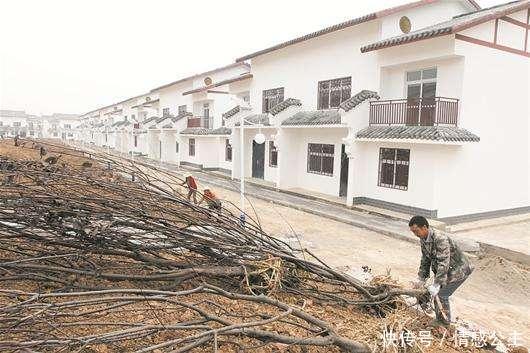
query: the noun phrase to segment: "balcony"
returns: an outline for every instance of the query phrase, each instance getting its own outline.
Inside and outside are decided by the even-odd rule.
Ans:
[[[419,126],[436,126],[440,125],[447,126],[457,126],[458,116],[458,99],[442,97],[435,97],[431,98],[414,98],[394,100],[387,100],[371,101],[370,106],[369,125],[396,125]]]
[[[187,125],[188,128],[204,128],[209,129],[213,128],[213,117],[195,116],[193,117],[188,118]]]

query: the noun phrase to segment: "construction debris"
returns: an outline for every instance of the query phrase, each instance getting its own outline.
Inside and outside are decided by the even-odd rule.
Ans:
[[[425,298],[425,291],[404,288],[390,279],[377,276],[367,284],[331,268],[307,251],[295,248],[265,233],[250,215],[245,215],[246,221],[242,226],[237,207],[230,204],[219,213],[187,202],[179,177],[145,164],[132,162],[101,153],[90,153],[60,145],[42,142],[39,150],[2,141],[0,148],[0,351],[5,352],[379,352],[455,352],[461,349],[439,335],[432,338],[432,345],[421,347],[420,342],[388,348],[385,340],[390,332],[402,338],[404,334],[427,330],[428,317],[409,308],[401,297]],[[42,148],[56,158],[55,163],[42,161]]]

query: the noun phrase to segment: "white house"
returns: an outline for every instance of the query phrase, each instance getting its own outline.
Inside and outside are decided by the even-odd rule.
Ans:
[[[17,135],[24,137],[28,134],[28,121],[29,115],[24,112],[26,111],[12,110],[0,110],[0,135],[3,137],[13,137]]]
[[[240,177],[239,122],[245,120],[245,174],[272,182],[280,189],[314,192],[343,197],[346,204],[364,203],[437,218],[476,217],[494,214],[530,210],[529,83],[530,40],[529,36],[530,0],[517,1],[481,10],[474,1],[433,1],[423,0],[360,17],[242,57],[237,62],[251,62],[250,96],[251,110],[240,105],[224,113],[228,126],[234,128],[232,136],[234,159],[232,174],[236,179]],[[257,144],[251,139],[260,130],[266,137],[265,144]]]
[[[52,115],[45,115],[39,116],[27,114],[25,111],[11,110],[0,110],[0,135],[13,137],[17,135],[21,137],[38,138],[54,138],[66,140],[72,140],[77,139],[76,132],[76,128],[79,123],[79,116],[74,114],[53,113]]]

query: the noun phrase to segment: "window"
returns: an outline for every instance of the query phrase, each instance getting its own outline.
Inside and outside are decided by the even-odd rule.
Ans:
[[[135,120],[135,114],[132,114],[131,117],[132,120]]]
[[[13,127],[21,127],[21,122],[13,122]]]
[[[0,126],[3,126],[3,122],[1,120],[0,122]]]
[[[179,143],[177,140],[175,143],[175,152],[178,153],[179,153]]]
[[[73,137],[73,133],[68,133],[67,136],[69,137]]]
[[[71,129],[71,124],[65,124],[64,127],[64,129]]]
[[[284,88],[282,87],[283,88],[278,88],[266,90],[263,91],[262,104],[262,112],[264,113],[268,113],[272,107],[273,107],[280,103],[284,100]]]
[[[337,79],[322,81],[318,82],[318,109],[323,109],[338,108],[341,103],[351,97],[351,77],[346,77]]]
[[[404,149],[380,148],[379,169],[379,178],[378,185],[384,187],[394,188],[402,190],[407,190],[408,188],[409,166],[410,160],[410,150]]]
[[[228,161],[232,161],[232,147],[230,144],[230,143],[229,139],[226,139],[225,142],[225,160]]]
[[[269,141],[269,167],[277,167],[278,159],[278,152],[275,146],[273,141]]]
[[[169,116],[170,114],[169,108],[163,108],[162,113],[164,117]]]
[[[209,103],[204,103],[203,106],[203,117],[209,118],[207,117],[209,117],[210,109]]]
[[[136,135],[134,135],[134,147],[137,147],[138,145],[138,136]]]
[[[194,138],[190,138],[189,141],[189,156],[195,156],[195,140]]]
[[[178,108],[178,113],[179,115],[185,113],[187,110],[187,105],[180,105]]]
[[[435,105],[437,70],[436,68],[432,68],[415,71],[406,72],[407,115],[407,125],[415,125],[432,126],[435,122]]]
[[[333,176],[334,154],[334,145],[330,144],[317,144],[310,143],[308,146],[308,154],[307,169],[308,173],[323,174],[321,175]]]

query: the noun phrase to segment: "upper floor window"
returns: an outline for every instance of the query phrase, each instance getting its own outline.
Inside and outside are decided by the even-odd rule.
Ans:
[[[318,109],[323,109],[338,108],[341,103],[351,97],[351,77],[342,78],[323,81],[318,82]]]
[[[437,68],[430,68],[426,69],[414,71],[410,71],[406,73],[406,82],[407,98],[411,99],[418,98],[434,98],[436,94]]]
[[[71,124],[65,124],[64,127],[64,129],[71,129]]]
[[[262,112],[264,113],[268,113],[272,107],[273,107],[280,103],[284,100],[284,88],[282,88],[284,87],[266,90],[263,91],[262,102]]]
[[[186,112],[187,110],[187,105],[180,105],[178,108],[178,113],[179,115]]]
[[[430,68],[421,70],[406,72],[407,113],[406,120],[406,125],[415,125],[430,126],[434,125],[436,117],[436,103],[435,103],[437,80],[437,68]]]
[[[13,122],[13,127],[21,127],[21,122]]]
[[[163,108],[162,113],[164,117],[168,116],[170,115],[170,111],[169,108]]]
[[[209,117],[210,113],[210,108],[209,103],[204,103],[203,106],[203,116],[205,117]]]

